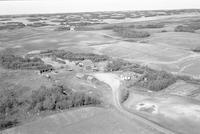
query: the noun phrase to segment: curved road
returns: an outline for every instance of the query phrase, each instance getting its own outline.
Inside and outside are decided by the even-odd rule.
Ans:
[[[119,88],[121,83],[120,84],[120,79],[116,74],[108,73],[95,73],[97,74],[93,74],[95,78],[96,77],[99,80],[109,85],[112,89],[113,97],[113,101],[116,108],[122,113],[132,119],[137,120],[140,122],[145,124],[154,129],[155,129],[160,132],[166,134],[175,134],[175,133],[156,124],[139,116],[129,112],[123,109],[122,105],[121,107],[120,98],[120,92]]]

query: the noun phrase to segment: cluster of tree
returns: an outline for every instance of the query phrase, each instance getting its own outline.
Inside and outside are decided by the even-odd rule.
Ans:
[[[0,62],[1,66],[2,66],[7,69],[19,69],[36,70],[53,70],[53,67],[51,65],[47,65],[39,58],[35,58],[31,59],[26,57],[26,58],[21,57],[13,54],[7,54],[3,53],[5,54],[0,55]]]
[[[29,90],[25,89],[27,90],[23,90],[26,88],[21,86],[16,86],[12,85],[12,88],[9,86],[5,88],[1,88],[0,91],[0,130],[12,127],[13,126],[14,126],[20,122],[21,114],[22,112],[23,114],[23,106],[25,101],[24,100],[22,97],[24,92]]]
[[[193,27],[187,26],[179,25],[175,27],[174,31],[177,32],[189,32],[194,33],[195,31],[195,29],[191,28]]]
[[[93,22],[89,21],[85,22],[79,21],[81,22],[75,22],[77,23],[71,22],[69,22],[65,24],[70,25],[78,27],[89,26],[94,25],[101,24],[103,23],[97,22]]]
[[[110,19],[117,19],[122,20],[120,19],[125,19],[126,17],[126,16],[122,14],[120,15],[112,15],[111,14]]]
[[[138,86],[144,88],[146,88],[153,91],[158,91],[163,89],[176,82],[176,81],[178,77],[175,76],[171,74],[164,71],[157,71],[149,68],[145,66],[141,66],[137,64],[128,62],[120,59],[116,59],[108,63],[106,67],[106,71],[125,71],[134,72],[139,74],[143,74],[141,75],[143,76],[136,81],[131,81],[127,83],[127,87]]]
[[[196,20],[194,23],[194,21],[187,24],[187,26],[194,30],[199,30],[200,28],[200,24],[199,20]]]
[[[200,47],[195,47],[197,48],[192,49],[193,52],[200,52]]]
[[[73,107],[77,107],[81,106],[94,104],[94,105],[102,103],[98,100],[98,99],[92,96],[90,96],[84,93],[78,92],[74,92],[70,89],[62,86],[56,86],[56,87],[48,89],[49,88],[43,87],[35,92],[34,90],[31,96],[30,107],[30,109],[34,109],[35,111],[39,112],[47,110],[60,110],[67,109]]]
[[[123,70],[121,69],[128,66],[132,64],[131,63],[121,59],[115,59],[113,60],[112,60],[108,63],[106,67],[106,71],[110,72],[113,71],[118,71]]]
[[[117,33],[121,36],[127,38],[145,38],[150,36],[150,34],[148,32],[144,31],[139,31],[134,29],[123,27],[116,27],[112,30]]]
[[[70,27],[68,26],[60,26],[56,28],[55,31],[69,31],[70,29]]]
[[[32,18],[28,18],[27,20],[31,22],[37,22],[42,20],[46,20],[43,18],[38,18],[34,17]]]
[[[142,28],[140,29],[147,28],[162,28],[166,25],[159,23],[151,23],[153,24],[148,24],[144,25],[146,24],[142,25],[137,25],[136,28]]]
[[[160,71],[150,70],[148,68],[142,78],[135,83],[133,84],[140,87],[146,88],[153,91],[159,91],[166,88],[171,85],[175,83],[177,79],[174,75],[171,74],[164,71]]]
[[[0,30],[11,30],[23,28],[25,27],[25,24],[24,24],[20,22],[8,22],[2,25],[0,25]]]
[[[41,27],[50,25],[44,22],[34,22],[36,23],[28,24],[27,25],[27,26],[34,27]]]
[[[116,26],[117,28],[117,24],[103,24],[105,25],[101,25],[100,28],[102,30],[113,30]]]
[[[105,61],[109,59],[109,57],[105,55],[101,55],[90,53],[73,53],[68,51],[62,50],[46,50],[48,51],[44,51],[39,54],[50,55],[52,55],[58,57],[62,59],[66,59],[72,61],[77,61],[90,60],[94,62],[98,62]]]
[[[113,60],[112,60],[108,63],[106,67],[106,71],[110,72],[111,71],[130,71],[142,74],[143,72],[144,74],[145,68],[146,67],[143,67],[137,64],[133,63],[131,63],[127,61],[120,59],[115,59]]]
[[[77,31],[93,31],[98,29],[96,27],[84,26],[79,26],[74,29]]]
[[[82,106],[89,105],[97,105],[101,104],[101,101],[95,96],[91,96],[84,93],[76,92],[75,92],[70,89],[66,87],[60,86],[56,86],[51,88],[42,87],[38,90],[34,91],[33,90],[31,95],[23,98],[21,90],[10,90],[6,89],[0,90],[0,130],[8,128],[16,125],[19,124],[23,114],[28,113],[32,113],[33,115],[40,112],[47,111],[57,111],[67,109],[69,108]]]

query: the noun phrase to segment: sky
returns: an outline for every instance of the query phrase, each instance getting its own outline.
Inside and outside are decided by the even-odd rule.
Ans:
[[[78,12],[83,12],[102,11],[113,11],[134,10],[148,10],[169,9],[192,9],[190,8],[200,9],[200,0],[0,0],[0,15],[13,14],[24,14],[45,13],[57,13]]]

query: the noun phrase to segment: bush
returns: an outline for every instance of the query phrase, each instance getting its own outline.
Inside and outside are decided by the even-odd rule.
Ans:
[[[150,36],[150,34],[148,32],[144,31],[138,31],[133,29],[121,27],[115,27],[113,31],[117,33],[121,36],[127,38],[145,38]]]
[[[188,26],[184,26],[180,25],[176,27],[175,27],[174,31],[177,32],[189,32],[194,33],[196,31],[194,29]]]

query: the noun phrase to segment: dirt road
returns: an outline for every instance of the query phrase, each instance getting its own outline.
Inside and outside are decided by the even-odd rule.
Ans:
[[[152,129],[155,129],[155,131],[157,130],[159,132],[166,134],[175,134],[175,133],[156,124],[139,116],[134,114],[127,111],[121,106],[120,99],[120,89],[119,91],[120,83],[120,79],[116,74],[108,73],[98,73],[94,74],[95,77],[101,81],[107,84],[112,88],[113,98],[113,102],[115,106],[118,110],[129,118],[133,120],[136,120],[148,126]]]

